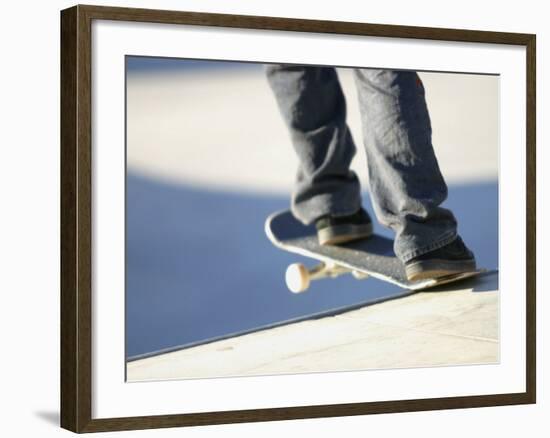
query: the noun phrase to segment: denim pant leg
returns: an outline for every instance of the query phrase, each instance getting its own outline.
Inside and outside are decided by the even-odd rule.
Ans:
[[[320,217],[329,214],[336,216],[348,215],[357,211],[361,205],[360,186],[357,176],[348,168],[355,153],[355,146],[346,122],[346,102],[335,69],[331,68],[288,65],[268,65],[266,69],[268,81],[273,91],[284,120],[289,130],[292,143],[299,159],[299,166],[291,202],[291,210],[296,218],[307,225]]]
[[[434,249],[440,248],[455,239],[457,232],[457,223],[451,211],[439,206],[447,198],[447,186],[441,174],[431,141],[431,126],[422,83],[416,72],[362,69],[355,69],[355,77],[361,111],[372,201],[378,220],[395,231],[396,235],[394,246],[395,253],[403,262]]]

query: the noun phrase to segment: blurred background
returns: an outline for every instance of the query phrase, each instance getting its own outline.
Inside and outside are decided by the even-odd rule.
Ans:
[[[288,134],[266,80],[262,64],[139,57],[127,57],[126,282],[126,358],[131,359],[202,343],[215,339],[371,302],[404,293],[395,286],[373,279],[358,281],[348,276],[313,283],[307,294],[293,295],[285,288],[284,273],[288,264],[301,261],[311,265],[315,262],[282,251],[272,246],[263,232],[265,219],[272,212],[287,208],[297,165]],[[459,222],[459,232],[475,254],[480,267],[498,268],[498,76],[421,72],[432,122],[434,147],[449,188],[449,196],[444,206],[453,210]],[[358,150],[352,167],[362,180],[364,205],[374,218],[369,196],[358,104],[351,69],[337,69],[348,104],[348,121]],[[375,231],[392,238],[394,233],[375,224]]]

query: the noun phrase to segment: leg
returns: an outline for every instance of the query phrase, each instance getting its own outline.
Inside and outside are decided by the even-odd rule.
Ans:
[[[416,72],[361,69],[356,69],[355,76],[363,122],[363,127],[372,199],[377,217],[382,224],[393,229],[396,234],[394,250],[397,256],[404,262],[447,245],[457,238],[457,223],[451,211],[439,206],[447,198],[447,187],[441,174],[431,141],[431,126],[422,83]]]
[[[335,70],[331,68],[313,67],[289,65],[267,65],[268,81],[274,93],[284,120],[290,132],[292,143],[300,162],[294,191],[292,196],[291,209],[294,215],[305,224],[311,223],[321,217],[329,214],[335,217],[349,215],[358,211],[361,205],[359,178],[348,168],[355,153],[355,146],[346,122],[346,103]]]

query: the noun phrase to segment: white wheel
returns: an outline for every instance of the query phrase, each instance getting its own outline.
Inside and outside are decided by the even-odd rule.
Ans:
[[[305,291],[308,289],[310,282],[310,275],[308,270],[303,264],[299,263],[295,263],[290,265],[289,265],[286,271],[285,278],[286,284],[289,290],[294,293],[300,293]]]

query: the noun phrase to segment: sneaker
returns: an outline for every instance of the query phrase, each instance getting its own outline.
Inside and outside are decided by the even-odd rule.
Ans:
[[[351,215],[335,217],[329,215],[321,217],[315,223],[318,237],[320,245],[335,245],[369,237],[373,232],[373,225],[370,216],[362,207],[359,211]]]
[[[476,270],[476,264],[474,255],[466,246],[458,235],[457,238],[447,245],[443,247],[416,257],[405,263],[405,269],[408,281],[414,281],[426,279],[434,279],[440,277],[466,272],[470,272]]]

